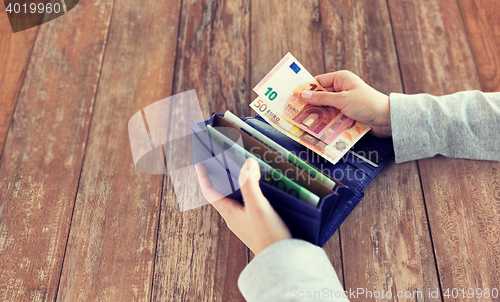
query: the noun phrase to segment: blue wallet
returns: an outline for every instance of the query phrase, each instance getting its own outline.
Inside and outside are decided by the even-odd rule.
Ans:
[[[304,160],[335,181],[336,185],[332,191],[314,180],[301,182],[304,177],[296,177],[298,184],[308,189],[321,198],[317,207],[308,204],[276,188],[261,180],[260,185],[264,195],[289,228],[293,237],[305,240],[321,247],[325,244],[364,196],[363,190],[394,155],[392,140],[388,139],[377,138],[369,134],[361,138],[350,151],[335,166],[312,151],[291,139],[277,130],[260,117],[256,116],[244,118],[243,121]],[[202,125],[193,124],[191,138],[193,158],[193,164],[202,163],[211,175],[217,175],[211,179],[213,186],[224,195],[237,200],[243,203],[242,195],[236,184],[238,180],[234,172],[241,168],[222,156],[223,150],[217,150],[217,145],[212,143],[206,131],[202,131],[205,125],[211,125],[217,127],[234,128],[239,134],[244,146],[259,152],[268,152],[268,156],[279,156],[240,129],[223,119],[223,115],[213,114],[211,118]],[[278,164],[283,169],[293,169],[297,175],[301,173],[306,174],[284,160]],[[239,139],[234,136],[233,140]]]

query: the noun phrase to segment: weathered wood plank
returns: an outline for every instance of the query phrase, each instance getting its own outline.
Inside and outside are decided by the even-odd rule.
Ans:
[[[439,274],[443,294],[448,289],[497,288],[500,281],[497,268],[500,262],[500,245],[498,244],[500,219],[499,213],[500,193],[498,174],[500,162],[480,162],[468,160],[450,159],[439,157],[418,161]],[[409,93],[426,92],[439,95],[465,90],[481,88],[480,82],[458,5],[456,1],[397,1],[389,0],[405,91]],[[447,301],[478,301],[482,299],[460,298],[455,299],[445,297]]]
[[[467,38],[459,9],[455,0],[433,1],[400,1],[388,0],[396,42],[405,92],[410,93],[418,93],[422,92],[440,95],[465,90],[480,89],[479,79]]]
[[[195,89],[204,114],[208,116],[213,112],[222,113],[227,109],[239,116],[244,116],[249,112],[250,92],[248,72],[250,63],[249,52],[249,5],[247,0],[231,1],[198,0],[191,3],[183,3],[180,29],[174,92],[178,93],[191,89]]]
[[[340,228],[344,269],[345,286],[347,290],[361,288],[372,291],[389,291],[395,294],[399,291],[426,290],[438,286],[438,282],[423,201],[416,162],[396,165],[392,161],[372,182],[365,190],[365,197],[351,214]],[[359,75],[363,80],[376,89],[386,94],[403,91],[389,15],[385,1],[354,1],[350,0],[340,1],[321,1],[321,15],[326,67],[328,71],[347,69]],[[360,299],[371,299],[365,295],[359,295]]]
[[[244,244],[231,233],[216,210],[209,205],[183,212],[180,211],[175,194],[187,194],[187,192],[174,192],[170,177],[167,177],[162,201],[157,253],[153,287],[153,301],[244,301],[237,287],[237,278],[247,263],[248,251]],[[250,100],[249,73],[250,64],[249,57],[249,0],[231,1],[204,1],[183,1],[178,42],[174,88],[174,94],[195,88],[205,119],[212,112],[222,113],[227,109],[240,116],[248,115],[248,104]],[[179,108],[172,108],[172,117],[169,133],[179,133],[178,125],[190,120],[190,115],[180,113]],[[191,157],[191,151],[186,148],[186,155]]]
[[[347,292],[351,289],[355,292],[359,288],[363,288],[366,292],[354,297],[364,300],[379,300],[374,298],[388,297],[388,292],[396,299],[397,295],[411,294],[415,298],[428,297],[429,288],[435,290],[440,287],[435,267],[435,262],[429,232],[418,172],[415,162],[400,164],[396,164],[392,161],[365,190],[365,197],[341,227],[341,232],[344,266],[345,285]],[[392,299],[379,299],[384,302]]]
[[[82,162],[89,125],[111,14],[112,2],[80,1],[81,5],[69,14],[41,26],[8,134],[0,164],[0,282],[0,301],[51,301],[55,299]]]
[[[297,1],[283,2],[278,5],[270,5],[268,1],[252,1],[252,65],[251,84],[252,88],[266,75],[287,52],[291,52],[311,74],[315,75],[325,73],[323,52],[320,13],[320,6],[318,0],[307,0],[305,1]],[[342,283],[342,265],[339,236],[337,231],[324,247],[336,270],[337,274]]]
[[[471,44],[478,70],[483,86],[483,91],[492,92],[496,92],[500,91],[500,2],[488,0],[458,0]]]
[[[252,1],[252,34],[251,49],[252,57],[251,88],[253,88],[282,58],[287,52],[291,52],[312,75],[324,73],[324,66],[322,49],[320,11],[318,1],[312,0],[290,1],[284,2],[279,5],[270,5],[268,1],[258,1]]]
[[[0,155],[2,150],[13,113],[19,94],[29,60],[33,47],[38,28],[34,28],[13,34],[8,18],[4,16],[0,20]],[[3,1],[0,5],[0,11],[6,11]]]
[[[329,240],[323,247],[327,255],[333,266],[341,284],[345,287],[345,282],[343,261],[342,248],[340,240],[340,231],[336,231],[332,237]]]
[[[131,154],[127,127],[129,118],[143,108],[170,95],[172,90],[180,1],[119,1],[115,3],[90,132],[79,186],[58,295],[58,301],[150,301],[151,293],[163,176],[142,174],[135,169]]]

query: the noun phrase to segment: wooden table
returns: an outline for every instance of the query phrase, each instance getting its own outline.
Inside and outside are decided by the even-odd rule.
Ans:
[[[169,176],[139,174],[133,166],[127,131],[127,120],[142,108],[168,96],[195,88],[205,114],[230,110],[241,117],[252,114],[248,106],[254,95],[252,88],[288,50],[314,75],[341,69],[351,70],[381,92],[448,94],[463,90],[500,91],[500,1],[493,0],[314,0],[273,2],[261,0],[139,1],[125,0],[109,1],[83,0],[66,15],[39,27],[12,34],[6,15],[0,11],[0,144],[3,148],[0,161],[0,301],[243,301],[236,284],[239,274],[252,257],[247,249],[228,229],[215,210],[206,206],[180,214]],[[448,289],[500,288],[500,163],[452,159],[440,157],[395,165],[392,161],[366,189],[366,196],[324,247],[346,289],[362,288],[372,291],[410,292],[423,291],[426,300],[441,300]],[[444,301],[477,301],[481,299],[464,299],[445,296]],[[438,290],[440,299],[428,299],[428,291]]]

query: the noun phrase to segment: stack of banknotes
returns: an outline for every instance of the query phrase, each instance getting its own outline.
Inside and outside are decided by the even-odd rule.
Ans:
[[[292,56],[289,52],[257,85],[253,90],[259,95],[249,106],[275,128],[294,140],[312,150],[333,164],[337,163],[363,135],[367,133],[370,129],[367,125],[348,118],[337,109],[329,106],[313,106],[304,101],[301,96],[303,91],[307,90],[318,91],[326,91],[304,67]]]
[[[313,106],[302,100],[301,95],[303,90],[325,90],[289,52],[254,89],[259,96],[250,105],[258,114],[272,126],[292,139],[312,150],[328,161],[334,164],[338,162],[360,138],[370,130],[368,126],[348,118],[335,108],[326,106]],[[255,158],[259,164],[263,181],[276,188],[314,207],[318,206],[322,198],[333,192],[338,185],[342,185],[285,148],[227,110],[222,118],[216,115],[211,125],[207,125],[207,134],[210,140],[200,138],[199,140],[207,151],[212,149],[212,153],[223,155],[220,160],[232,176],[230,179],[238,176],[239,169],[247,158]],[[280,163],[278,159],[267,160],[261,155],[269,150],[286,164]],[[246,145],[234,143],[242,138]],[[236,189],[237,181],[232,181],[231,188]],[[194,131],[198,135],[203,132],[201,128]],[[306,175],[307,181],[300,181],[301,176]]]
[[[312,206],[317,206],[323,197],[333,192],[338,183],[295,155],[227,110],[223,117],[216,115],[212,124],[206,125],[206,132],[194,124],[194,132],[205,149],[215,155],[225,169],[211,181],[215,184],[220,183],[228,177],[224,175],[226,170],[231,174],[232,190],[220,192],[228,196],[233,191],[238,189],[238,178],[241,167],[248,158],[253,158],[258,162],[261,173],[261,180],[274,187]],[[201,137],[206,133],[209,139]]]

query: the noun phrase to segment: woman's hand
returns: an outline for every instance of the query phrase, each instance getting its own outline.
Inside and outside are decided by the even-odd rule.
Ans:
[[[230,230],[256,255],[270,245],[280,240],[291,238],[291,233],[283,221],[274,210],[267,199],[263,195],[259,185],[260,171],[257,161],[253,159],[247,159],[241,170],[239,178],[239,182],[245,205],[243,207],[238,201],[225,197],[213,187],[208,175],[207,171],[203,165],[199,164],[195,166],[197,172],[203,195],[216,209],[225,221]]]
[[[303,100],[313,105],[332,106],[338,109],[348,117],[366,124],[372,128],[371,133],[378,137],[392,137],[389,102],[389,97],[371,87],[352,72],[344,70],[325,74],[314,77],[329,92],[319,91],[303,91],[302,96]]]

